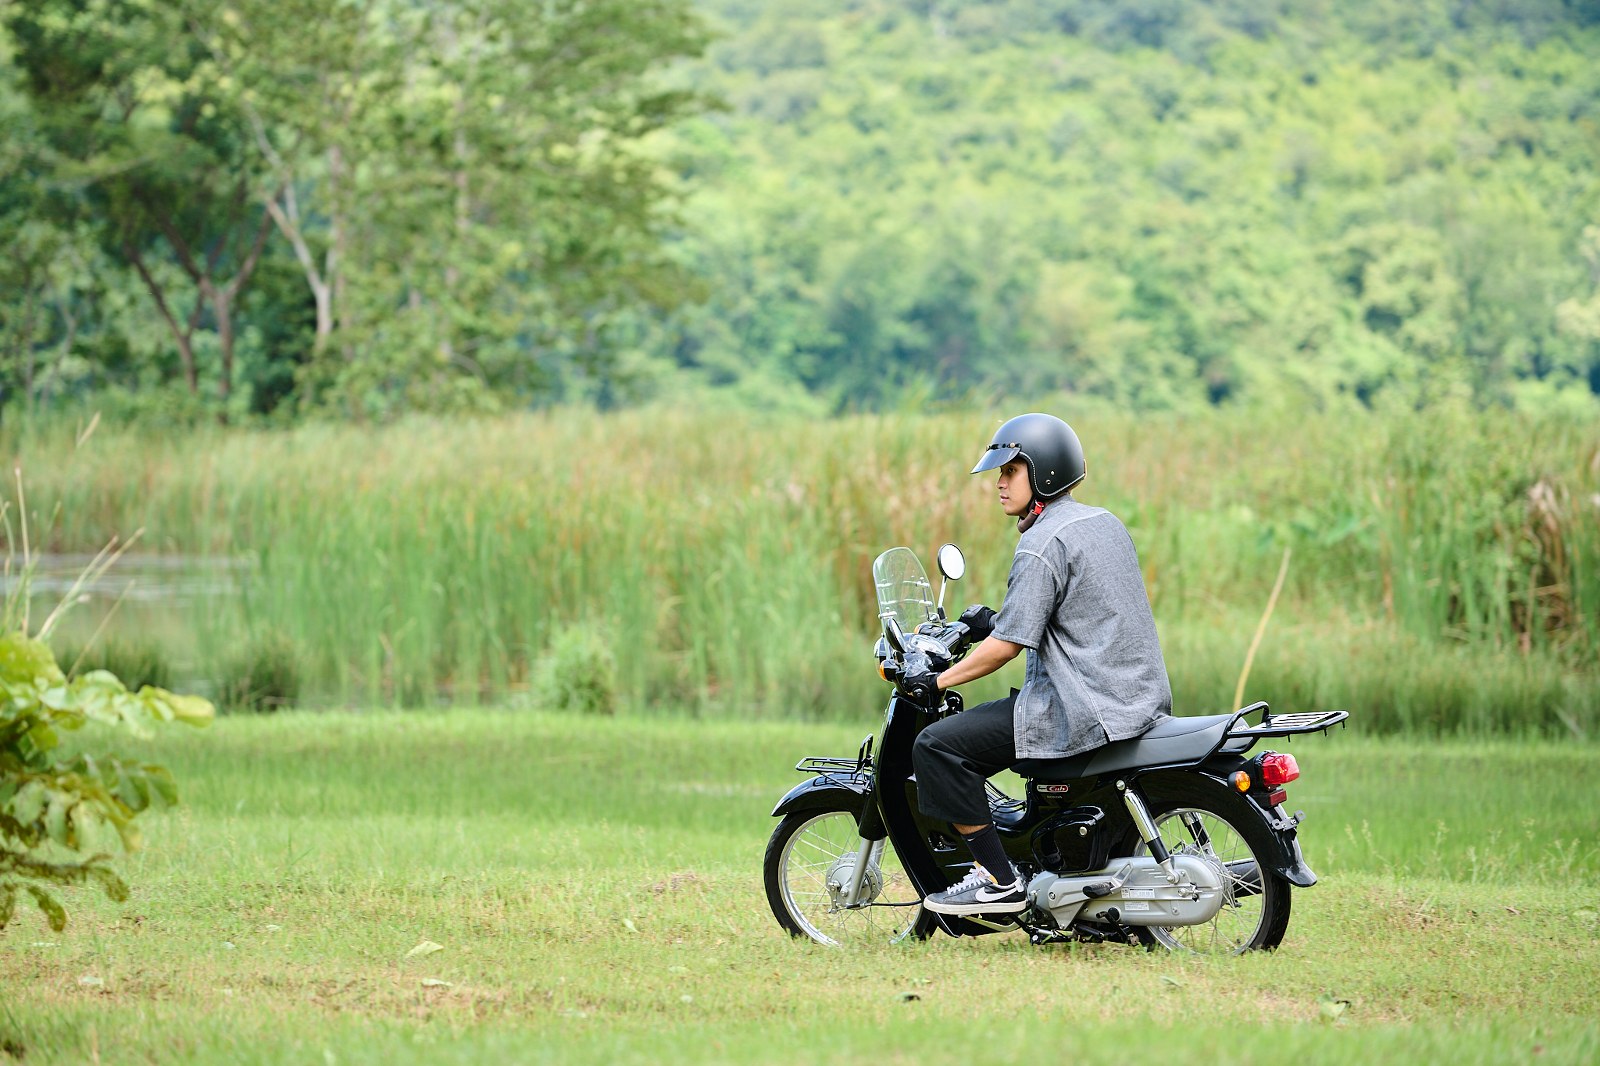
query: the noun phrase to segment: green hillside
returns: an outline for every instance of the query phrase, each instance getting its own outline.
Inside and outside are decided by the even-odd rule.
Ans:
[[[740,402],[848,407],[890,404],[903,386],[934,396],[1037,395],[1061,389],[1146,410],[1233,401],[1410,406],[1459,395],[1483,404],[1589,403],[1600,388],[1600,230],[1600,141],[1600,5],[1592,3],[1307,3],[1061,0],[972,3],[891,1],[767,3],[704,0],[720,36],[693,80],[724,95],[730,108],[679,127],[691,205],[678,251],[706,282],[707,303],[684,310],[657,349],[658,391],[685,367],[702,383],[734,387]]]
[[[0,9],[0,330],[0,403],[11,409],[85,408],[168,419],[315,412],[380,420],[407,411],[694,402],[817,413],[989,400],[1142,411],[1224,405],[1409,409],[1441,402],[1595,412],[1600,380],[1600,3],[1595,0],[1276,0],[916,0],[554,0],[550,3],[364,0],[331,8],[306,0],[206,0],[85,7],[70,0],[17,0]]]

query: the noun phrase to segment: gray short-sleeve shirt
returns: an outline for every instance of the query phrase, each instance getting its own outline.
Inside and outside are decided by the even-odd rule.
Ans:
[[[1066,498],[1050,503],[1031,528],[1021,535],[994,632],[996,637],[1028,648],[1024,685],[1014,705],[1017,758],[1059,758],[1141,734],[1155,718],[1171,712],[1171,692],[1153,616],[1132,540],[1123,524],[1111,512]]]

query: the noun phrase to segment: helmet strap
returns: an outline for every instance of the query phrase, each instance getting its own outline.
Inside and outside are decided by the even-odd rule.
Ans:
[[[1031,528],[1045,509],[1045,503],[1035,499],[1027,512],[1019,518],[1017,524],[1019,533],[1024,533]]]

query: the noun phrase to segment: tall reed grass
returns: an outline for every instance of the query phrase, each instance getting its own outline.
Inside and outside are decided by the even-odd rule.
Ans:
[[[159,551],[248,557],[237,605],[197,609],[190,652],[200,675],[214,677],[253,642],[292,650],[302,697],[313,702],[398,705],[493,700],[526,692],[557,637],[575,627],[607,634],[623,704],[685,706],[770,716],[866,716],[885,696],[869,656],[874,624],[869,564],[881,549],[907,543],[928,559],[943,539],[963,544],[971,576],[950,591],[953,603],[1000,601],[1016,533],[995,505],[991,480],[965,475],[998,421],[978,414],[864,416],[827,422],[653,412],[604,415],[567,411],[478,421],[411,421],[377,429],[313,424],[288,431],[103,429],[80,445],[65,426],[0,438],[24,469],[32,506],[57,550],[83,550],[138,527]],[[1077,496],[1122,515],[1138,544],[1181,712],[1225,709],[1284,549],[1292,551],[1289,579],[1246,691],[1281,706],[1348,705],[1373,728],[1595,733],[1600,710],[1600,427],[1558,418],[1437,412],[1403,418],[1225,416],[1081,420],[1091,474]],[[985,697],[1016,679],[1000,676],[968,697]]]

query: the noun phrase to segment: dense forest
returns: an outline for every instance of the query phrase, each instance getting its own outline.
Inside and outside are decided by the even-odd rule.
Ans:
[[[1176,411],[1214,405],[1411,409],[1438,403],[1600,410],[1600,7],[1594,0],[1123,0],[883,0],[558,2],[373,0],[334,6],[260,0],[11,0],[0,9],[0,241],[0,381],[6,413],[67,407],[184,417],[388,416],[404,410],[690,402],[814,413],[1071,393],[1076,405]]]

